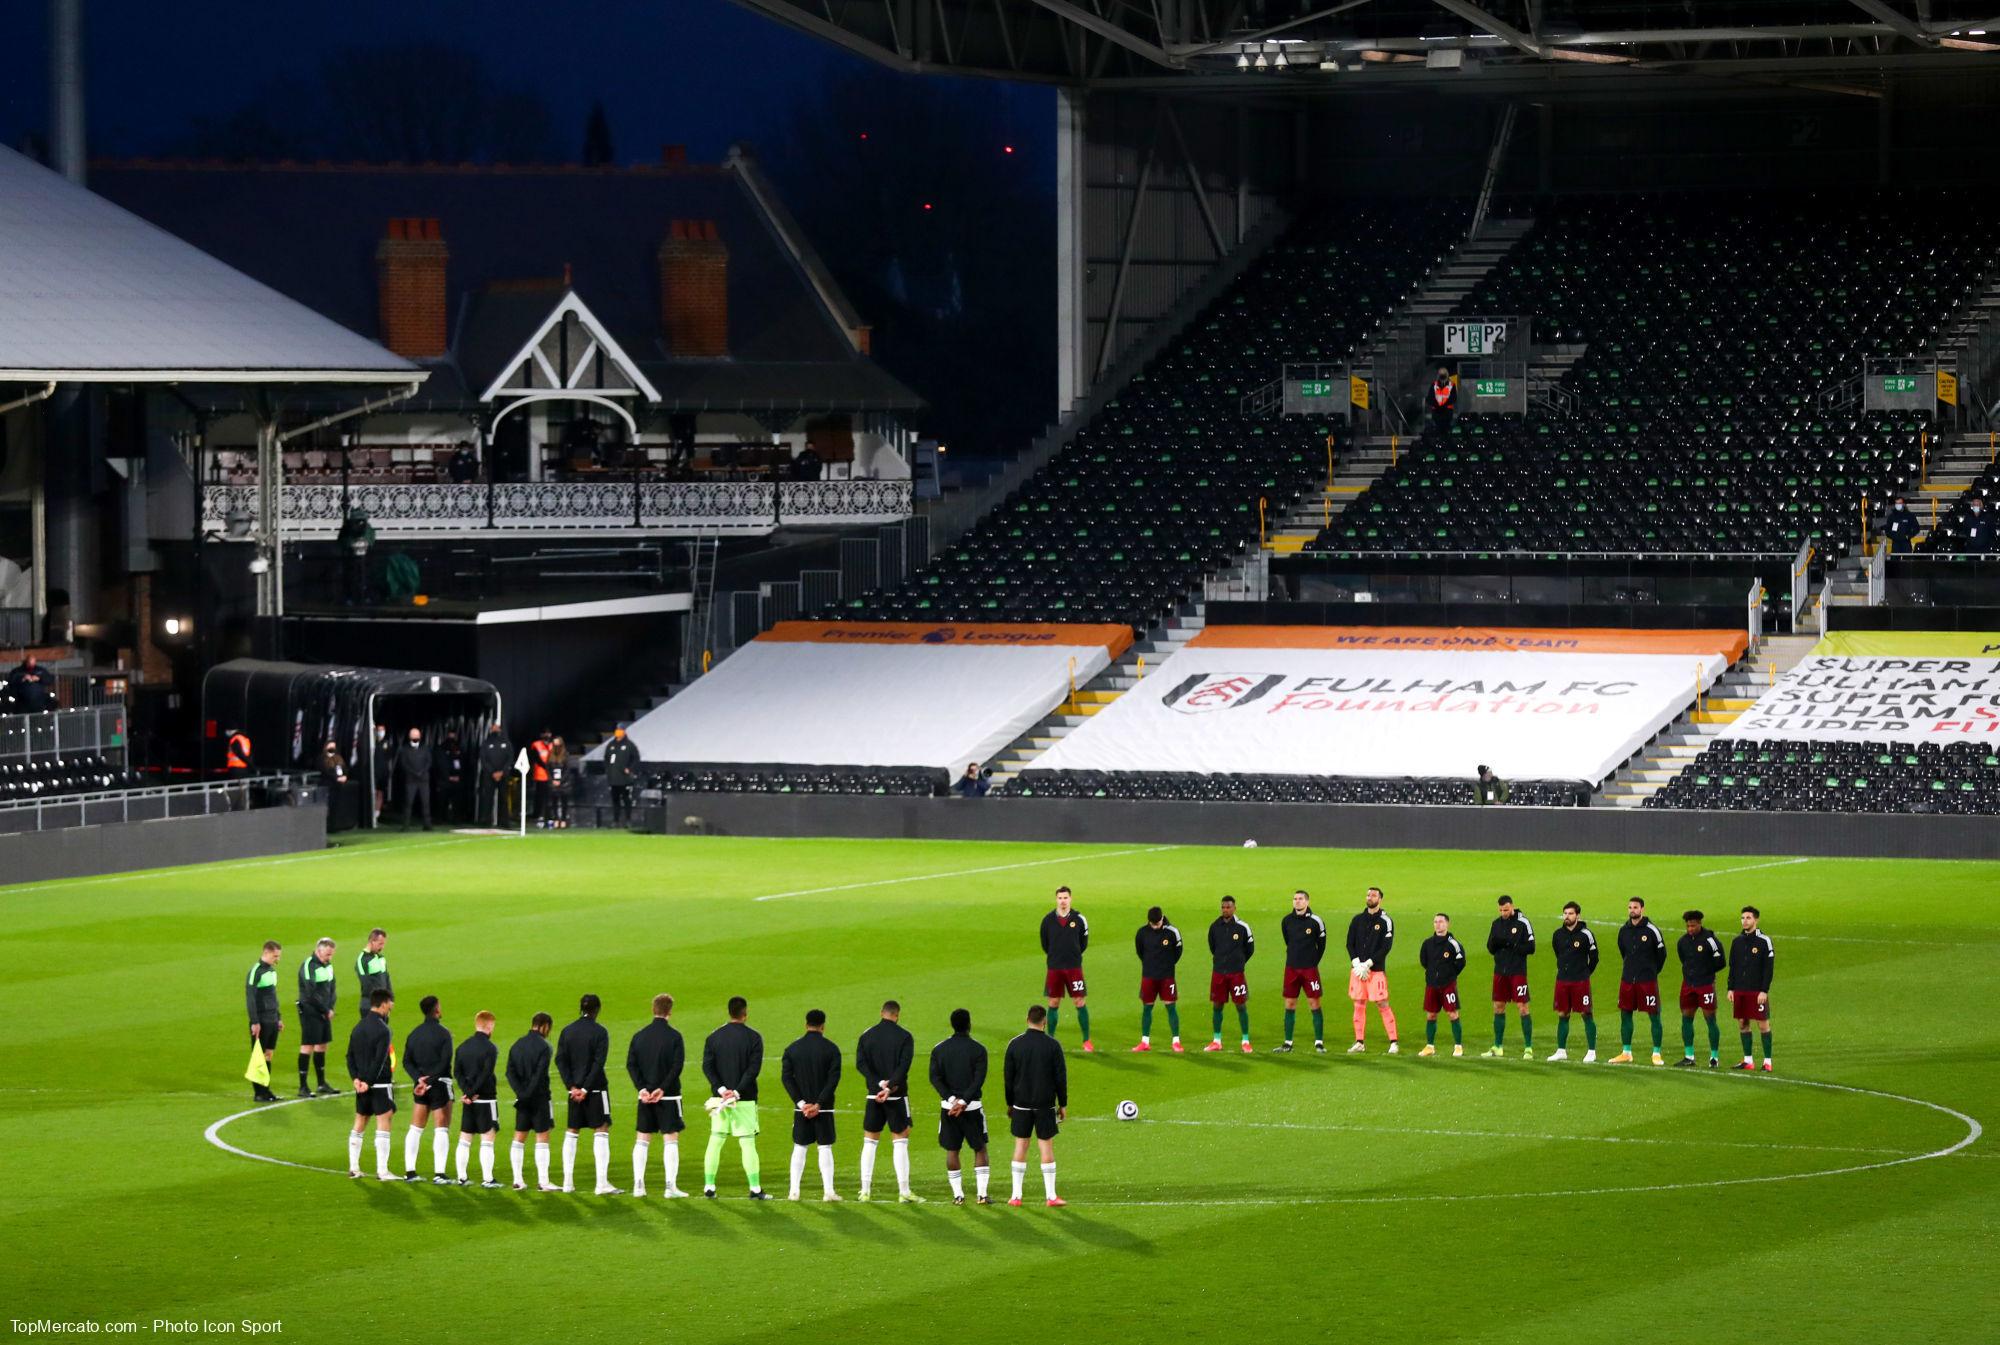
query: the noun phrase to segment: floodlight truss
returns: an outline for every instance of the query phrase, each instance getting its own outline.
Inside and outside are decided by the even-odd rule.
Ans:
[[[1784,87],[1834,94],[1878,96],[1891,75],[1985,68],[2000,48],[2000,0],[1828,0],[1824,3],[1628,0],[1606,5],[1525,0],[1110,0],[734,0],[741,6],[900,71],[950,73],[1079,87],[1190,93],[1341,94],[1394,86],[1513,96],[1528,93],[1607,95]],[[1585,29],[1573,16],[1610,12],[1621,25]],[[1428,62],[1438,50],[1458,50],[1475,59]]]

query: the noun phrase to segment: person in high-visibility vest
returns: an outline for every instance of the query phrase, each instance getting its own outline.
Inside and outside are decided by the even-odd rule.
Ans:
[[[540,826],[546,827],[551,824],[551,785],[552,733],[545,729],[529,745],[530,777],[533,794],[534,816]]]
[[[1430,394],[1433,426],[1440,436],[1448,434],[1455,405],[1456,393],[1456,382],[1447,368],[1441,367],[1430,389]]]
[[[232,774],[249,772],[253,760],[251,739],[247,733],[238,728],[230,728],[226,738],[225,771]]]

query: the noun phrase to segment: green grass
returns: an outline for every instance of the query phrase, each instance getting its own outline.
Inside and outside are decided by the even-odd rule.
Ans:
[[[578,835],[371,842],[297,859],[0,890],[8,1030],[0,1047],[0,1233],[9,1245],[0,1290],[9,1318],[282,1320],[285,1339],[604,1340],[1036,1340],[1319,1339],[1354,1325],[1372,1340],[1989,1340],[2000,1301],[1993,1214],[2000,1176],[1990,1135],[1942,1159],[1897,1163],[1962,1141],[1965,1122],[1911,1101],[1805,1085],[1805,1080],[1929,1101],[1989,1124],[2000,1114],[2000,1034],[1990,1001],[2000,943],[2000,864],[1824,861],[1721,872],[1759,859],[666,838]],[[1091,919],[1094,1057],[1081,1056],[1067,1009],[1073,1112],[1058,1146],[1067,1211],[951,1208],[925,1109],[912,1150],[924,1208],[748,1204],[731,1153],[722,1202],[639,1202],[390,1185],[250,1161],[205,1143],[203,1129],[245,1106],[240,978],[264,937],[284,940],[287,1029],[275,1085],[293,1085],[292,969],[321,933],[341,939],[343,974],[370,924],[390,928],[399,1042],[432,992],[457,1033],[484,1007],[500,1014],[503,1050],[537,1009],[568,1022],[583,991],[602,995],[616,1062],[656,990],[671,990],[693,1054],[731,993],[745,993],[767,1042],[764,1178],[782,1191],[790,1142],[775,1062],[808,1007],[824,1007],[846,1052],[886,995],[901,999],[921,1057],[962,1004],[997,1057],[1041,985],[1035,925],[1061,881]],[[1423,1033],[1415,952],[1432,910],[1450,910],[1474,955],[1467,1051],[1490,1044],[1482,931],[1504,889],[1547,931],[1564,899],[1579,899],[1608,941],[1628,894],[1645,895],[1664,929],[1691,903],[1727,932],[1744,900],[1760,904],[1781,955],[1774,1007],[1780,1077],[1413,1057]],[[1189,937],[1184,1033],[1197,1047],[1208,1035],[1202,936],[1219,893],[1234,892],[1263,941],[1250,972],[1259,1049],[1277,1038],[1278,920],[1293,885],[1310,887],[1337,936],[1367,883],[1384,886],[1402,933],[1389,972],[1407,1051],[1402,1057],[1129,1056],[1138,1026],[1132,932],[1157,900]],[[343,1167],[350,1105],[331,1100],[267,1109],[230,1123],[223,1138],[249,1151],[327,1169]],[[617,1074],[613,1173],[629,1180],[631,1090]],[[1553,1045],[1549,956],[1532,968],[1540,1052]],[[853,1194],[859,1116],[841,1114],[840,1185]],[[703,1124],[696,1117],[682,1185],[698,1185]],[[1329,1038],[1344,1045],[1349,1014],[1329,1000]],[[1140,1124],[1109,1120],[1121,1097],[1140,1102]],[[345,974],[336,1059],[353,1016]],[[995,1146],[995,1190],[1005,1199],[1008,1155]],[[1605,1015],[1602,1054],[1616,1050],[1616,1012]]]

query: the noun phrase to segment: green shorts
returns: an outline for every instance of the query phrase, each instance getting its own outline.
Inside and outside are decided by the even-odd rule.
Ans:
[[[739,1100],[731,1105],[718,1109],[713,1113],[712,1124],[716,1133],[731,1137],[756,1137],[760,1134],[757,1107],[755,1100]]]

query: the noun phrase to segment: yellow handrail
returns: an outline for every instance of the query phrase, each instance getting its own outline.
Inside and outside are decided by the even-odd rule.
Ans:
[[[704,649],[702,659],[702,670],[705,675],[710,669],[712,658],[712,651]]]
[[[1862,495],[1860,505],[1860,526],[1861,548],[1863,555],[1866,556],[1868,545],[1868,506],[1867,497]]]
[[[1268,502],[1266,497],[1260,496],[1258,501],[1260,540],[1260,547],[1266,544],[1266,513]]]

